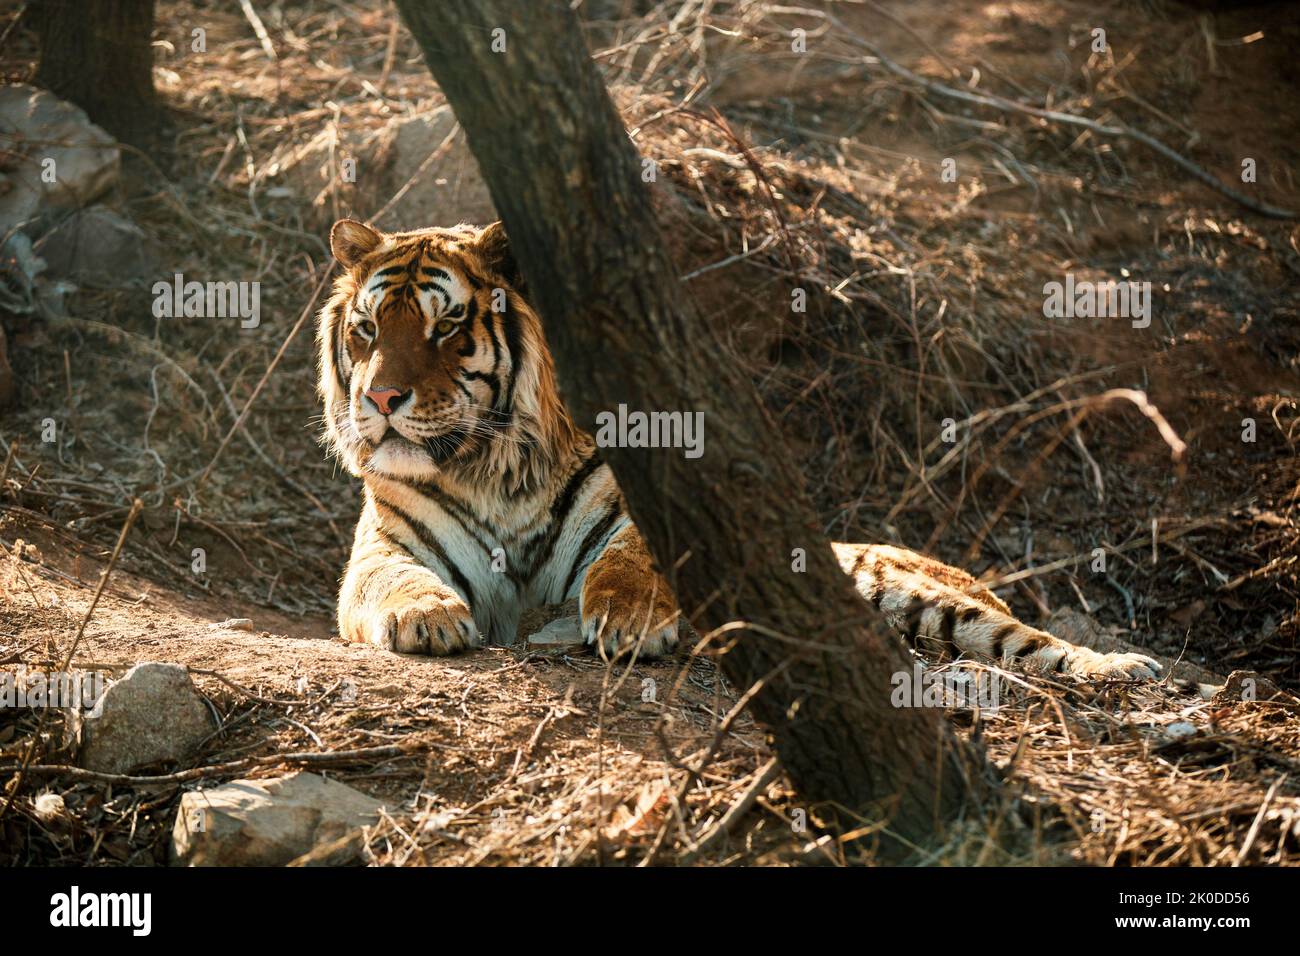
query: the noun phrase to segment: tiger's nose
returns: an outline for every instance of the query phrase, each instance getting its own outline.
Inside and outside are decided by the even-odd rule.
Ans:
[[[377,407],[382,415],[388,415],[397,410],[412,394],[412,390],[408,389],[404,391],[391,387],[374,387],[366,390],[365,394]]]

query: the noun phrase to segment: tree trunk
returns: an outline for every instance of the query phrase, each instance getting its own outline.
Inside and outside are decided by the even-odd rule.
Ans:
[[[605,451],[635,520],[684,609],[707,628],[738,620],[748,624],[720,661],[726,674],[741,690],[768,681],[751,705],[755,716],[771,730],[780,757],[803,799],[852,820],[889,818],[885,851],[896,857],[910,844],[924,844],[982,790],[985,773],[973,750],[951,735],[938,710],[891,707],[891,674],[912,669],[904,648],[841,572],[778,430],[744,371],[725,360],[714,333],[687,298],[659,231],[634,147],[587,52],[576,18],[565,3],[504,0],[396,0],[400,11],[467,134],[546,328],[568,406],[581,426],[593,432],[596,413],[618,408],[704,412],[704,455],[692,461],[679,450],[612,448]],[[806,552],[806,573],[791,570],[794,549]]]
[[[91,120],[122,141],[144,149],[154,148],[162,119],[152,79],[152,40],[155,0],[38,0],[31,11],[40,40],[40,61],[36,78],[37,84],[83,108]]]

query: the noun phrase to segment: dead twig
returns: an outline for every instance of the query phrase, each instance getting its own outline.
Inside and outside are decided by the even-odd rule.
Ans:
[[[123,525],[112,553],[91,602],[83,616],[75,636],[59,668],[60,672],[66,672],[77,649],[120,555],[128,533],[143,508],[142,502],[137,498],[133,502],[129,513]],[[34,756],[50,714],[55,708],[45,708],[42,712],[23,759],[10,786],[8,797],[3,808],[0,808],[0,822],[6,816],[21,789],[25,774]]]
[[[832,14],[807,9],[808,16],[821,16],[838,27],[848,42],[866,50],[890,72],[935,94],[1004,111],[1017,112],[1047,121],[1080,127],[1103,136],[1131,139],[1148,147],[1210,187],[1250,210],[1272,218],[1294,219],[1298,216],[1296,212],[1258,201],[1223,183],[1202,167],[1148,134],[1126,124],[1104,124],[1086,117],[1022,104],[994,94],[986,94],[957,89],[940,82],[920,76],[890,58],[877,46],[859,36]]]
[[[754,805],[758,798],[774,780],[778,778],[781,772],[778,758],[774,757],[758,771],[753,780],[740,797],[695,845],[677,861],[679,865],[687,865],[724,838]]]

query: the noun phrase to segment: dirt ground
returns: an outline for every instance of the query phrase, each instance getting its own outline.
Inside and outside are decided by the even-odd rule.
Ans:
[[[894,541],[969,567],[1039,626],[1064,608],[1086,613],[1102,636],[1201,667],[1214,686],[1241,670],[1292,694],[1300,689],[1296,426],[1300,385],[1300,232],[1294,220],[1260,217],[1137,143],[925,91],[891,71],[853,36],[931,81],[1140,128],[1258,201],[1300,210],[1295,100],[1300,25],[1281,3],[1214,12],[1175,3],[813,3],[804,14],[766,4],[587,4],[588,39],[643,152],[665,171],[656,187],[688,285],[753,372],[836,539]],[[145,505],[76,653],[76,667],[119,673],[141,659],[185,663],[224,724],[192,766],[213,768],[196,779],[103,781],[68,771],[55,720],[0,836],[3,863],[164,864],[175,808],[184,789],[309,765],[294,754],[343,754],[313,768],[389,801],[390,814],[367,839],[366,860],[391,864],[806,864],[870,862],[876,822],[836,843],[775,771],[768,741],[707,657],[625,666],[501,647],[438,661],[395,656],[339,642],[332,621],[334,592],[358,506],[357,486],[320,451],[310,322],[293,332],[328,261],[322,239],[336,215],[371,216],[393,196],[387,185],[331,186],[332,144],[351,144],[382,165],[384,129],[443,102],[386,3],[271,3],[272,61],[240,13],[182,1],[159,8],[157,82],[179,128],[174,154],[128,159],[122,206],[167,248],[167,274],[260,279],[265,320],[256,332],[153,319],[143,290],[82,291],[64,318],[4,314],[19,394],[0,422],[6,460],[0,480],[0,666],[49,667],[70,646],[133,498]],[[1017,676],[997,713],[951,712],[953,724],[982,744],[1007,781],[1006,797],[945,837],[923,863],[1276,864],[1300,860],[1300,711],[1292,697],[1061,683]],[[1044,318],[1042,287],[1065,274],[1148,279],[1156,291],[1152,325]],[[39,727],[38,713],[0,711],[0,778],[12,772]],[[1141,389],[1187,447],[1177,461],[1149,417],[1108,389]],[[35,39],[18,30],[0,55],[6,79],[31,80]],[[47,789],[64,797],[66,815],[42,820],[32,801]],[[207,27],[208,56],[185,53],[192,24]],[[813,289],[807,315],[789,315],[791,287]],[[1240,184],[1241,158],[1257,159],[1258,184]],[[793,28],[806,28],[810,56],[790,50]],[[988,836],[998,826],[1020,835],[1010,850]],[[1096,26],[1107,30],[1108,52],[1089,49]],[[57,442],[39,440],[46,418],[59,421]],[[1107,551],[1108,571],[1089,570],[1095,548]],[[400,743],[400,756],[363,753]],[[257,391],[244,427],[231,427]],[[252,630],[213,625],[249,618]]]

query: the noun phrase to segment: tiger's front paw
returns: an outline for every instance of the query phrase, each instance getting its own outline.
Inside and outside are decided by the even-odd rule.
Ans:
[[[1087,677],[1098,678],[1144,680],[1158,680],[1162,669],[1160,663],[1148,656],[1135,653],[1099,653],[1083,648],[1076,648],[1074,652],[1067,654],[1066,663],[1068,672]]]
[[[482,641],[468,606],[457,595],[443,596],[431,593],[413,598],[408,597],[387,601],[371,614],[365,625],[366,641],[382,648],[399,653],[443,656],[478,647]]]
[[[674,599],[665,582],[656,575],[649,581],[593,568],[583,586],[580,602],[580,616],[585,643],[589,646],[595,645],[603,656],[611,658],[620,653],[636,649],[638,657],[651,658],[670,655],[676,646],[679,613]]]

